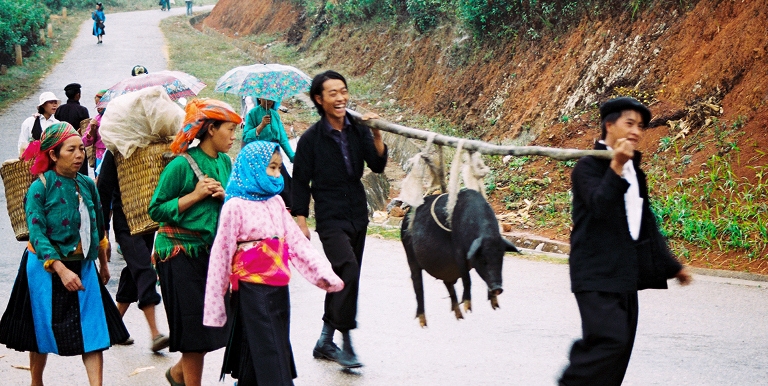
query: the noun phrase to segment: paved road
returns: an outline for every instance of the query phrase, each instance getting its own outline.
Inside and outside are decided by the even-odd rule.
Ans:
[[[429,327],[422,330],[414,318],[415,302],[401,244],[370,237],[367,242],[360,297],[359,329],[353,332],[358,353],[366,366],[358,371],[341,372],[335,364],[312,359],[310,352],[321,327],[323,294],[296,274],[291,286],[292,306],[292,341],[299,374],[297,385],[552,385],[566,362],[570,343],[581,334],[576,304],[570,292],[567,266],[507,257],[504,269],[504,293],[500,298],[502,309],[491,311],[480,278],[473,274],[474,312],[457,322],[449,310],[449,301],[441,281],[425,280],[426,309]],[[645,291],[640,294],[640,322],[636,344],[625,385],[768,385],[768,293],[759,283],[697,276],[694,285],[683,289],[672,283],[669,291]],[[163,41],[157,22],[169,13],[149,11],[109,15],[104,46],[97,46],[90,32],[90,23],[85,23],[71,51],[43,82],[41,90],[54,90],[63,98],[63,87],[71,81],[81,82],[85,96],[128,76],[131,67],[140,62],[152,71],[165,68]],[[138,343],[128,347],[116,346],[105,352],[105,385],[166,385],[162,372],[180,357],[174,353],[152,354],[149,350],[149,335],[140,312],[133,307],[126,316],[126,324]],[[0,213],[0,237],[5,248],[0,253],[0,308],[4,310],[24,245],[14,241],[7,216]],[[14,156],[19,123],[35,109],[37,95],[0,114],[0,134],[8,138],[0,153],[6,159]],[[50,357],[46,377],[47,385],[85,385],[85,372],[79,358]],[[27,364],[27,356],[1,347],[0,352],[0,385],[28,385],[28,372],[12,366]],[[205,385],[216,385],[223,352],[209,353],[204,376]],[[115,253],[111,267],[114,278],[125,263]],[[166,330],[165,316],[161,306],[157,317]],[[86,97],[83,103],[93,110],[92,99]],[[113,295],[116,289],[116,278],[109,287]],[[137,368],[150,368],[131,376]],[[178,7],[171,14],[182,13]],[[0,205],[5,211],[4,196]]]

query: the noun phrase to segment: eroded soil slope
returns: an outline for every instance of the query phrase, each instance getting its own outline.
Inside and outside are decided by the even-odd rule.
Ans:
[[[409,25],[332,26],[317,36],[311,27],[319,22],[287,0],[220,0],[205,24],[228,34],[279,34],[302,49],[307,59],[295,64],[311,74],[333,67],[353,76],[365,76],[379,93],[416,113],[430,116],[441,115],[460,127],[463,135],[493,142],[587,148],[599,137],[596,105],[612,95],[632,95],[649,104],[655,118],[641,146],[648,168],[666,176],[657,180],[670,185],[714,167],[711,162],[729,160],[734,181],[762,184],[762,171],[766,170],[768,139],[768,33],[768,7],[765,1],[702,0],[688,8],[663,9],[651,8],[633,18],[622,12],[604,20],[584,20],[566,33],[545,33],[533,40],[522,37],[503,45],[489,44],[476,49],[467,33],[457,26],[443,26],[428,34],[419,34]],[[739,252],[717,253],[705,247],[691,247],[693,264],[760,272],[767,272],[766,249],[746,260],[738,262]],[[568,191],[568,168],[540,158],[525,165],[540,175],[555,176],[541,194]],[[518,222],[549,237],[568,240],[570,228],[564,223],[530,223]],[[493,197],[495,206],[501,211],[518,207],[504,202],[501,188]],[[764,210],[758,221],[766,221]]]

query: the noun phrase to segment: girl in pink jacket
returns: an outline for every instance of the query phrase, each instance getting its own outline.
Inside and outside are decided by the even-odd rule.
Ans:
[[[291,275],[288,261],[309,281],[325,291],[334,292],[343,289],[343,281],[335,275],[329,262],[314,249],[286,209],[280,194],[284,183],[280,173],[281,159],[277,143],[256,141],[245,146],[237,157],[226,191],[226,196],[219,220],[218,230],[211,251],[206,287],[203,325],[215,327],[223,326],[228,318],[224,297],[231,285],[232,295],[230,304],[234,321],[232,336],[226,350],[222,374],[230,373],[242,385],[260,384],[269,385],[292,385],[296,372],[289,336],[290,305],[288,286]]]

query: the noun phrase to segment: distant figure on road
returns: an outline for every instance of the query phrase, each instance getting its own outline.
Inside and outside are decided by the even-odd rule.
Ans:
[[[279,144],[291,162],[293,162],[295,154],[290,144],[285,129],[274,101],[261,98],[257,99],[258,105],[251,109],[246,116],[243,131],[243,137],[242,142],[244,146],[256,140],[273,142]],[[285,184],[284,188],[280,195],[285,203],[287,208],[291,208],[291,188],[292,178],[281,161],[281,174],[284,180]]]
[[[81,94],[81,85],[77,83],[69,83],[64,89],[67,99],[66,103],[58,107],[55,113],[56,119],[70,123],[74,128],[79,129],[82,121],[90,118],[88,109],[80,104]],[[88,174],[88,160],[86,155],[85,163],[84,161],[79,172],[87,176]]]
[[[96,3],[97,8],[92,13],[92,19],[94,20],[93,29],[93,35],[97,37],[97,44],[103,44],[102,38],[105,33],[105,28],[104,24],[105,20],[105,15],[103,11],[103,6],[101,2]]]
[[[288,286],[291,276],[289,261],[311,283],[328,292],[340,291],[344,285],[341,279],[334,273],[330,264],[311,244],[296,224],[278,194],[282,189],[283,182],[280,171],[281,155],[277,143],[256,140],[244,147],[237,157],[226,193],[215,241],[212,248],[206,286],[204,326],[223,327],[227,320],[225,298],[232,288],[233,333],[226,350],[223,372],[237,378],[239,385],[256,385],[291,386],[297,375],[290,340],[290,298]]]
[[[84,150],[81,139],[76,130],[67,122],[59,122],[44,131],[40,140],[32,143],[24,153],[24,159],[35,159],[30,172],[41,177],[33,182],[26,195],[25,209],[29,231],[29,242],[24,253],[8,306],[0,322],[0,342],[15,350],[30,352],[31,385],[43,385],[43,373],[49,353],[65,356],[81,355],[91,385],[101,385],[103,376],[103,350],[129,337],[110,295],[105,286],[110,277],[106,255],[110,248],[104,225],[99,199],[93,180],[79,173],[80,164],[84,162]],[[68,380],[73,384],[83,384],[82,381]]]
[[[170,11],[170,0],[160,0],[161,10],[162,11]]]
[[[308,240],[310,235],[306,220],[309,213],[310,197],[315,201],[316,228],[326,255],[336,273],[344,282],[345,288],[339,292],[327,294],[325,299],[324,326],[313,352],[313,357],[333,360],[346,368],[362,367],[353,349],[349,330],[356,328],[356,316],[360,273],[368,222],[367,199],[361,180],[366,163],[373,172],[383,173],[387,160],[387,150],[379,130],[372,129],[352,123],[348,117],[346,111],[349,95],[345,78],[335,71],[326,71],[314,77],[310,90],[310,96],[321,118],[303,134],[298,143],[293,172],[292,212]],[[333,342],[335,330],[341,331],[343,338],[343,346],[340,350]],[[377,114],[366,114],[365,119],[377,118]]]
[[[232,167],[231,159],[226,152],[230,150],[235,138],[235,128],[243,120],[230,106],[223,102],[211,99],[194,99],[186,105],[186,115],[182,127],[171,146],[171,151],[179,155],[168,164],[162,173],[148,209],[149,216],[160,225],[155,242],[155,251],[154,255],[170,332],[170,352],[182,352],[181,360],[166,371],[166,378],[172,385],[179,384],[190,386],[200,386],[206,353],[226,346],[230,335],[230,323],[221,329],[203,326],[204,295],[210,254]],[[188,147],[196,138],[201,142],[195,147]]]
[[[43,131],[52,125],[59,122],[55,117],[55,113],[61,101],[51,92],[42,92],[39,97],[39,102],[37,106],[37,113],[26,119],[22,122],[18,143],[19,157],[24,152],[29,144],[35,140],[39,140]]]
[[[579,160],[572,173],[573,209],[573,227],[569,262],[572,291],[576,297],[582,321],[583,338],[573,343],[569,363],[558,383],[563,386],[584,385],[618,386],[622,383],[630,358],[635,338],[638,319],[638,289],[667,289],[667,279],[674,277],[684,286],[693,280],[688,272],[672,255],[651,211],[645,174],[640,168],[641,154],[635,150],[651,117],[649,109],[634,98],[623,97],[609,100],[600,107],[602,138],[594,147],[599,150],[611,149],[615,152],[612,161],[589,156]]]
[[[192,0],[185,0],[186,6],[186,14],[187,16],[191,16],[193,15],[192,6],[193,4]]]

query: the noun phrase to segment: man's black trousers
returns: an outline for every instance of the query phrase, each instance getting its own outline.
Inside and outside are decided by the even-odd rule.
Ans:
[[[150,305],[154,306],[161,302],[161,297],[156,290],[157,275],[151,264],[151,255],[154,239],[154,233],[131,236],[126,218],[121,208],[113,210],[113,227],[116,241],[120,246],[123,256],[126,262],[126,267],[122,270],[115,300],[120,303],[130,303],[137,302],[140,309]]]
[[[360,273],[367,228],[357,229],[350,224],[346,227],[317,230],[326,256],[330,262],[334,271],[343,281],[345,286],[341,292],[327,293],[325,300],[325,312],[322,320],[329,324],[336,330],[345,331],[356,328],[356,318]]]
[[[581,316],[583,335],[582,339],[575,341],[570,352],[570,364],[565,370],[559,382],[562,386],[587,385],[616,386],[621,385],[629,362],[635,338],[638,319],[638,301],[637,292],[623,293],[595,292],[580,292],[575,294]]]

